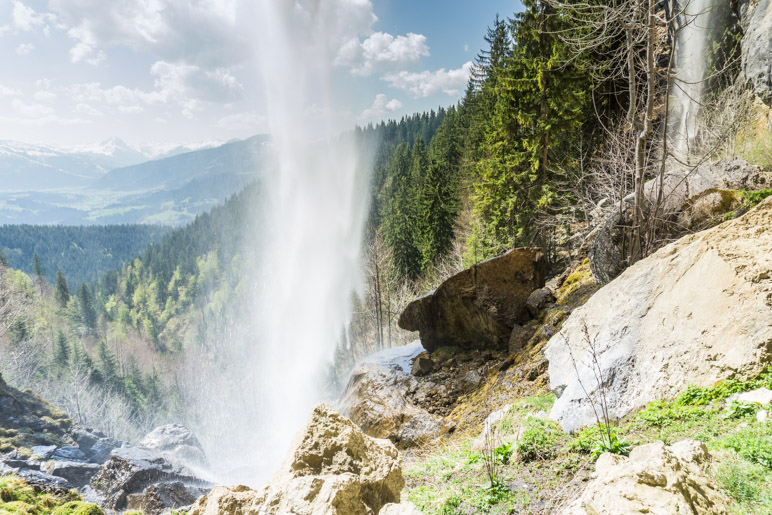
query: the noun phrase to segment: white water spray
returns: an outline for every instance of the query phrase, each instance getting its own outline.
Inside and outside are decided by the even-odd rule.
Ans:
[[[335,25],[327,2],[315,2],[262,0],[258,4],[256,33],[259,67],[263,78],[275,164],[264,183],[265,215],[261,240],[255,243],[263,249],[256,291],[255,315],[257,332],[252,356],[254,397],[256,401],[257,427],[246,437],[256,439],[256,455],[244,457],[261,465],[263,477],[276,468],[293,435],[303,426],[313,405],[323,399],[326,374],[350,318],[352,294],[359,283],[363,227],[367,212],[367,174],[357,155],[354,139],[335,135],[330,98],[332,55],[328,30]]]
[[[674,151],[679,158],[686,160],[693,142],[698,135],[700,110],[706,83],[709,73],[709,59],[711,50],[711,39],[717,31],[724,28],[718,8],[722,0],[683,0],[678,2],[679,15],[677,24],[679,28],[676,39],[675,62],[676,71],[674,80],[671,85],[671,109],[669,127],[669,137]]]

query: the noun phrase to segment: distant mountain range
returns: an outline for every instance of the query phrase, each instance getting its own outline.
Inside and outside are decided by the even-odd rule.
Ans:
[[[211,141],[193,145],[164,145],[133,147],[117,138],[111,138],[97,145],[64,148],[0,141],[0,223],[57,224],[71,225],[113,223],[155,223],[174,225],[186,224],[199,213],[209,209],[254,180],[265,167],[267,136],[256,136],[243,140],[224,143]]]

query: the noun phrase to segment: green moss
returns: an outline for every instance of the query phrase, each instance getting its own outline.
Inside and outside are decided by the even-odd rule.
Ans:
[[[0,514],[6,515],[4,514],[31,515],[37,515],[42,512],[35,506],[22,501],[12,501],[12,502],[0,504]]]
[[[51,513],[51,515],[104,515],[103,510],[96,505],[79,501],[73,501],[56,508]]]
[[[741,195],[750,206],[755,206],[768,197],[772,195],[772,189],[767,189],[763,190],[757,191],[752,191],[742,190]]]

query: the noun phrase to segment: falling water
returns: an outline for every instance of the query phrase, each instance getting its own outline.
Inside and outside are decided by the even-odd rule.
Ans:
[[[367,209],[366,178],[352,139],[336,137],[330,100],[332,53],[328,31],[335,25],[335,12],[327,8],[331,2],[264,1],[260,2],[256,29],[259,61],[267,101],[269,126],[276,157],[275,173],[270,174],[266,182],[266,237],[260,244],[265,250],[258,282],[256,313],[258,331],[254,358],[260,425],[252,436],[260,439],[259,456],[252,457],[272,467],[278,464],[292,436],[301,428],[314,404],[322,400],[326,373],[350,317],[352,294],[358,284],[361,241]]]
[[[707,80],[710,74],[709,63],[713,40],[725,27],[723,18],[725,14],[721,6],[722,0],[683,0],[678,2],[677,31],[675,53],[675,79],[671,84],[671,104],[670,119],[668,131],[672,149],[679,158],[686,160],[699,130],[699,115]]]
[[[362,238],[367,208],[368,162],[360,157],[354,137],[336,134],[330,99],[333,44],[328,33],[336,24],[335,2],[261,0],[254,3],[256,60],[261,76],[274,161],[262,181],[259,222],[252,246],[257,248],[258,270],[254,289],[251,324],[233,330],[242,332],[222,348],[230,356],[214,386],[206,385],[212,419],[201,425],[218,461],[217,481],[258,485],[278,467],[294,434],[302,427],[315,403],[325,400],[325,388],[332,359],[350,318],[352,294],[359,285]],[[226,396],[213,390],[229,391]]]

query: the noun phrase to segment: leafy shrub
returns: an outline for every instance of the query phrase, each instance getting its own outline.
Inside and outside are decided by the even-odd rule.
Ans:
[[[512,445],[506,443],[499,446],[494,449],[494,455],[495,459],[505,465],[508,464],[511,457],[513,453]]]
[[[557,428],[552,424],[543,420],[535,418],[528,418],[525,423],[525,428],[517,444],[517,450],[519,455],[522,460],[527,462],[539,459],[549,459],[555,456],[559,432]]]
[[[681,404],[677,401],[673,403],[669,403],[664,401],[655,401],[650,403],[647,407],[636,415],[638,419],[643,421],[650,426],[664,427],[678,421],[691,420],[696,420],[710,413],[710,411],[698,405],[685,404]]]
[[[741,193],[744,198],[751,206],[755,206],[768,197],[772,195],[772,189],[764,189],[766,190],[754,191],[742,190]]]
[[[727,406],[725,411],[722,415],[723,418],[728,418],[737,419],[747,417],[755,414],[761,406],[757,403],[741,401],[743,402],[733,401]]]

